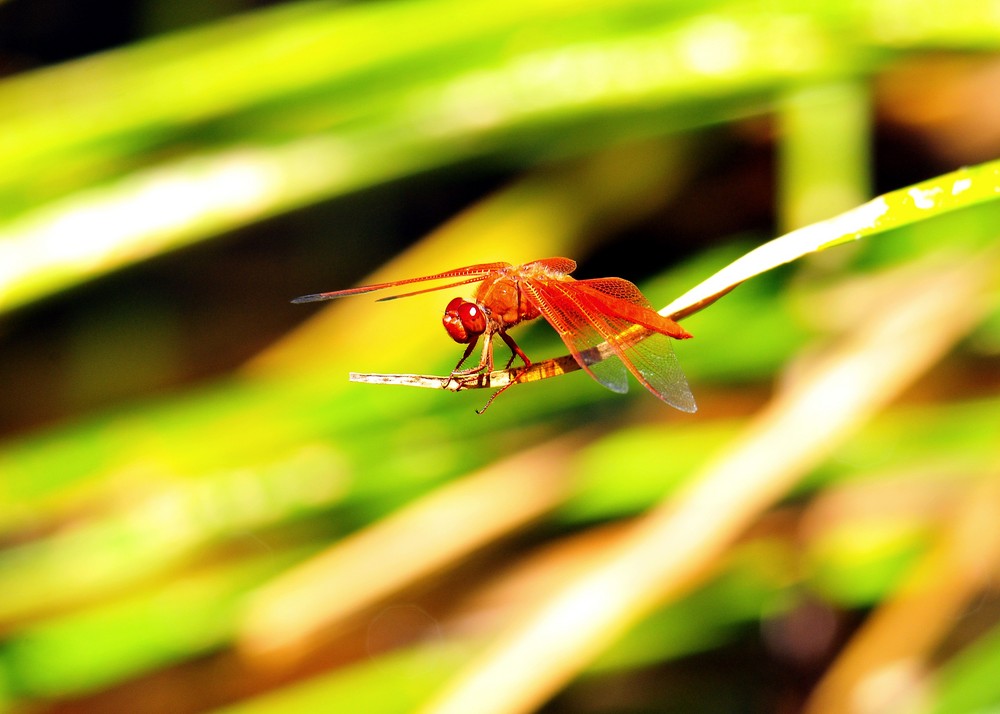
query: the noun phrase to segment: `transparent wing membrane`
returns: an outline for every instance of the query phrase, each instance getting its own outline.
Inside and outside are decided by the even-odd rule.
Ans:
[[[617,279],[604,279],[596,281],[531,281],[525,288],[545,318],[553,325],[576,360],[595,380],[613,391],[624,392],[627,388],[624,365],[643,386],[660,399],[683,411],[692,412],[696,410],[694,399],[667,334],[673,334],[673,322],[661,323],[657,314],[647,307],[649,303],[630,282]],[[597,362],[596,348],[606,343],[615,356]],[[661,326],[671,331],[664,334],[654,330]],[[649,329],[636,328],[637,323]]]
[[[431,275],[357,287],[336,291],[306,295],[292,300],[293,304],[320,301],[364,294],[376,291],[419,282],[465,277],[469,279],[402,295],[391,296],[384,299],[391,299],[444,289],[474,282],[484,279],[489,273],[512,267],[509,263],[499,262],[495,263],[471,265]]]

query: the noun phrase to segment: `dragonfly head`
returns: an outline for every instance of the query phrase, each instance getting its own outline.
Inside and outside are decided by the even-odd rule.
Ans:
[[[484,309],[476,303],[467,301],[456,297],[447,306],[442,321],[445,328],[451,338],[460,344],[468,344],[476,341],[487,329],[487,318]]]

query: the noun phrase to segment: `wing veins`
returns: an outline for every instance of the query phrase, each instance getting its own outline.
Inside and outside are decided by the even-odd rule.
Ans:
[[[530,292],[538,301],[540,311],[558,332],[576,360],[595,380],[613,390],[618,391],[594,372],[597,361],[590,362],[583,356],[587,349],[596,348],[603,342],[646,389],[662,400],[684,411],[692,412],[697,408],[668,337],[675,333],[673,320],[665,328],[657,319],[649,317],[648,313],[661,317],[650,309],[636,309],[649,304],[635,288],[639,300],[629,301],[577,283],[586,281],[533,284]],[[653,335],[643,336],[636,332],[636,324],[652,331]],[[578,337],[567,325],[571,321],[578,323],[576,332],[584,334]],[[590,329],[580,331],[579,324],[586,324]],[[586,346],[585,350],[578,349],[581,344]]]
[[[511,267],[509,263],[503,262],[467,266],[431,275],[361,286],[335,291],[305,295],[292,300],[293,304],[328,300],[343,297],[363,294],[414,283],[436,280],[442,280],[459,277],[470,276],[467,280],[385,298],[383,300],[405,297],[417,294],[450,288],[483,280],[489,273]]]

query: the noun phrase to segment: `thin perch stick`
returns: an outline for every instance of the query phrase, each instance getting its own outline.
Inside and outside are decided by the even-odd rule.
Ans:
[[[522,383],[542,380],[580,369],[573,357],[567,355],[560,357],[533,363],[527,367],[499,370],[488,373],[459,374],[444,376],[405,374],[394,374],[350,373],[350,381],[371,384],[390,384],[446,390],[456,392],[468,389],[491,388],[502,388],[516,381]]]

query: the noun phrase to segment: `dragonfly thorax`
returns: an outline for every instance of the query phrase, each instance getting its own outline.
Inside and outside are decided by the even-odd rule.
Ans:
[[[539,316],[539,311],[526,295],[518,278],[507,274],[499,274],[492,278],[488,278],[481,283],[475,295],[477,303],[485,309],[489,318],[502,330]]]

